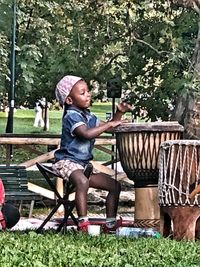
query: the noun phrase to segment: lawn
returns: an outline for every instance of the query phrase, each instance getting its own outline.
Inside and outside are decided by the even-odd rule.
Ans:
[[[14,114],[14,128],[13,132],[16,133],[45,133],[43,129],[44,128],[37,127],[33,127],[35,112],[33,109],[25,110],[18,109]],[[54,134],[58,134],[61,133],[61,123],[62,115],[63,113],[61,109],[60,111],[54,110],[50,110],[49,113],[50,128],[49,129],[46,133]],[[112,111],[112,107],[110,102],[106,103],[94,103],[92,107],[91,106],[91,111],[97,115],[100,119],[105,121],[106,117],[106,112],[110,112]],[[7,120],[6,115],[4,112],[0,112],[0,134],[5,133],[6,126]]]
[[[89,236],[84,234],[72,234],[68,233],[64,235],[63,234],[47,233],[41,235],[32,231],[27,233],[4,233],[0,235],[0,247],[1,251],[0,266],[5,267],[13,267],[17,266],[24,267],[79,267],[83,266],[88,267],[159,267],[163,266],[190,267],[200,266],[200,242],[178,242],[167,239],[142,238],[138,239],[128,238],[121,238],[114,236],[107,236],[103,235],[96,237]]]
[[[63,111],[62,110],[58,111],[57,110],[49,111],[49,121],[50,126],[48,131],[44,131],[41,127],[33,127],[35,113],[33,109],[26,110],[22,110],[18,109],[14,115],[14,133],[23,134],[61,134],[61,123]],[[91,111],[97,115],[101,120],[106,120],[106,112],[112,112],[112,105],[109,101],[108,103],[94,103],[92,107],[91,106]],[[14,146],[14,154],[13,163],[19,163],[25,161],[29,156],[26,151],[25,155],[21,149],[15,150]],[[95,160],[102,161],[109,160],[110,156],[107,154],[96,149],[94,149],[94,156]],[[7,120],[5,112],[0,112],[0,134],[6,133],[5,132]],[[5,153],[3,152],[0,156],[0,163],[5,163]],[[5,151],[5,146],[0,146],[2,151]],[[41,149],[46,152],[44,145]],[[130,114],[127,115],[130,117]]]

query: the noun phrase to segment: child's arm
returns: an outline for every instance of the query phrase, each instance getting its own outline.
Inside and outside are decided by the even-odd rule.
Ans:
[[[114,128],[122,123],[122,121],[118,120],[111,120],[113,121],[106,122],[96,127],[92,128],[87,128],[86,124],[78,126],[74,131],[74,133],[78,136],[82,138],[88,139],[92,139],[95,138],[104,132],[106,132],[109,128],[109,130]]]
[[[78,136],[87,139],[91,139],[95,138],[104,132],[109,131],[111,131],[116,127],[122,123],[121,119],[124,113],[132,110],[132,106],[126,103],[122,102],[123,103],[118,104],[116,113],[114,115],[112,120],[108,122],[101,123],[99,126],[92,128],[87,128],[87,126],[86,125],[82,125],[78,127],[74,130],[74,133]]]

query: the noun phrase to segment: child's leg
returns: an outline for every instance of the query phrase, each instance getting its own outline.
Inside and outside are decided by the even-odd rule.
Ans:
[[[75,196],[75,200],[78,217],[86,217],[87,215],[87,195],[89,187],[89,179],[83,174],[83,170],[75,170],[77,171],[73,171],[69,178],[70,182],[74,185],[76,189]]]
[[[117,181],[110,177],[110,176],[103,173],[97,173],[99,174],[94,174],[90,176],[89,182],[89,186],[98,189],[100,189],[108,191],[108,194],[106,200],[106,212],[107,218],[115,218],[117,214],[118,205],[119,201],[119,197],[121,190],[121,184]]]

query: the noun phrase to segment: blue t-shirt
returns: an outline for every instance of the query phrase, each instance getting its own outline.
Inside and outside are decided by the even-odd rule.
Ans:
[[[84,124],[89,128],[93,128],[99,125],[99,119],[93,114],[88,110],[81,110],[74,107],[70,107],[64,117],[63,116],[62,127],[61,144],[60,149],[55,152],[55,158],[56,162],[60,160],[67,159],[71,160],[80,164],[84,166],[93,158],[92,151],[94,145],[95,139],[87,139],[79,137],[74,134],[74,130],[79,126]]]

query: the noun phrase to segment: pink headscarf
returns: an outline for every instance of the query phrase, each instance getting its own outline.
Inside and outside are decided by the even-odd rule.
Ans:
[[[67,97],[70,93],[70,92],[75,84],[79,81],[83,79],[81,78],[76,76],[68,75],[66,76],[65,76],[60,80],[56,86],[56,90],[55,91],[56,97],[60,104],[63,106]]]

